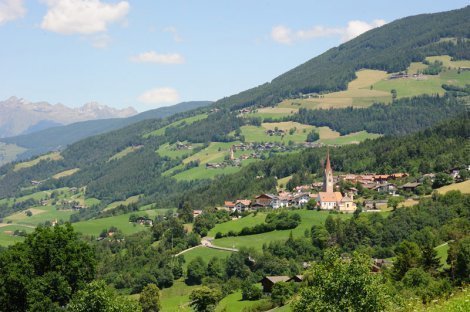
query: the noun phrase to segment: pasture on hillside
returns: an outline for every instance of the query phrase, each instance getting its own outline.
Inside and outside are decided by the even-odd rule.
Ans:
[[[462,182],[458,183],[454,183],[449,185],[444,186],[436,190],[440,193],[443,194],[449,191],[453,190],[457,190],[461,192],[461,193],[470,194],[470,180],[469,180]]]
[[[260,234],[232,237],[226,237],[214,240],[213,245],[231,248],[252,247],[258,250],[262,249],[263,244],[269,244],[269,242],[280,240],[287,240],[291,232],[292,232],[293,237],[302,237],[307,230],[309,234],[312,226],[324,224],[326,219],[330,214],[334,217],[347,218],[352,217],[352,214],[332,214],[326,211],[318,211],[301,209],[299,210],[290,211],[290,213],[298,213],[301,217],[301,224],[294,229],[290,230],[280,230]],[[247,219],[247,221],[234,220],[219,224],[215,228],[210,231],[211,235],[218,232],[225,233],[230,230],[239,231],[244,227],[243,223],[254,224],[264,223],[265,213],[258,213],[256,217],[251,216],[252,219]],[[257,223],[258,220],[262,222]]]
[[[29,161],[23,162],[16,164],[13,170],[18,171],[22,169],[32,167],[36,165],[42,160],[56,161],[59,160],[63,159],[59,152],[51,152],[53,153],[46,154],[33,159]]]
[[[168,209],[155,209],[151,210],[139,211],[120,215],[77,222],[72,224],[75,229],[79,232],[85,235],[97,236],[101,233],[103,229],[108,229],[113,226],[119,229],[126,235],[132,234],[149,229],[149,227],[147,226],[129,222],[129,217],[131,214],[135,214],[139,216],[143,216],[146,215],[153,219],[158,215],[164,215]]]
[[[174,122],[168,125],[153,131],[144,135],[145,136],[142,137],[147,138],[151,136],[157,136],[162,135],[164,134],[166,129],[170,127],[180,127],[184,125],[189,125],[197,121],[205,119],[209,115],[205,114],[200,114],[194,116],[182,119]]]

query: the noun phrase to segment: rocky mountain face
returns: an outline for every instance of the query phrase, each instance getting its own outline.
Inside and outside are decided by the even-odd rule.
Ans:
[[[112,118],[122,118],[131,116],[137,113],[133,108],[117,109],[113,108],[93,102],[88,103],[78,108],[71,108],[61,104],[52,104],[45,102],[39,102],[33,103],[21,98],[11,97],[4,101],[0,101],[0,138],[29,133],[60,125],[65,125],[81,121]]]

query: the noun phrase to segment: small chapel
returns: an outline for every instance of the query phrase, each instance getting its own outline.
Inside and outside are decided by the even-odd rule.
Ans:
[[[357,207],[353,200],[352,194],[343,196],[342,192],[335,191],[334,184],[333,170],[332,170],[328,149],[325,163],[325,167],[323,181],[323,187],[322,192],[318,192],[317,203],[320,209],[325,210],[335,210],[348,213],[351,213],[355,211]]]

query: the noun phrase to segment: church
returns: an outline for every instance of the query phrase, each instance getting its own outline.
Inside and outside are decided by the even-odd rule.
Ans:
[[[348,196],[343,196],[341,193],[334,190],[334,184],[333,171],[331,167],[330,158],[328,149],[325,167],[323,181],[323,191],[318,193],[317,202],[320,209],[325,210],[335,210],[348,213],[354,212],[356,209],[356,204],[354,203],[352,195]]]

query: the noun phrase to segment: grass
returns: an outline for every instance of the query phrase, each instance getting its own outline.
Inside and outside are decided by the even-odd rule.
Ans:
[[[178,150],[175,148],[176,144],[171,145],[168,143],[164,143],[166,144],[161,145],[157,151],[156,151],[160,156],[164,157],[168,157],[173,159],[180,158],[185,158],[192,154],[194,149],[194,148],[202,146],[202,144],[190,144],[192,147],[192,149],[186,149]],[[188,144],[187,142],[183,142],[183,143]]]
[[[463,86],[470,81],[470,72],[466,71],[458,74],[456,69],[452,70],[447,70],[435,76],[425,76],[422,78],[412,78],[402,79],[384,80],[379,82],[374,85],[374,89],[390,92],[394,88],[397,92],[398,98],[416,96],[424,94],[444,94],[445,90],[440,87],[444,84]]]
[[[236,312],[243,311],[244,308],[250,307],[264,301],[267,301],[269,299],[264,299],[253,301],[242,301],[242,294],[240,290],[239,290],[227,296],[220,301],[215,311],[218,312],[223,312],[221,311],[230,312]]]
[[[29,208],[23,211],[17,212],[9,216],[4,218],[5,222],[11,221],[16,224],[21,225],[25,225],[34,227],[40,224],[42,224],[48,221],[53,222],[56,218],[59,222],[59,220],[68,221],[71,215],[75,213],[74,211],[70,210],[59,210],[54,206],[38,206]],[[24,213],[28,210],[34,214],[29,217]]]
[[[377,134],[369,133],[366,131],[362,131],[358,132],[352,133],[342,136],[336,137],[337,138],[325,139],[320,139],[321,142],[326,144],[337,145],[354,144],[358,144],[363,141],[367,139],[375,139],[381,136],[382,135]]]
[[[191,250],[183,254],[185,261],[185,262],[183,267],[185,272],[186,271],[187,265],[194,259],[198,257],[202,257],[206,263],[206,264],[214,257],[220,258],[224,258],[228,257],[231,253],[230,251],[226,251],[209,248],[201,246]]]
[[[278,240],[286,240],[292,231],[293,237],[298,237],[303,236],[306,230],[310,231],[311,227],[314,225],[324,224],[326,218],[330,215],[329,212],[323,211],[296,210],[295,212],[300,214],[302,219],[301,223],[297,228],[290,230],[275,231],[266,233],[247,236],[232,237],[228,237],[214,240],[214,245],[231,248],[232,247],[238,248],[243,247],[252,247],[258,250],[261,250],[263,244]],[[239,221],[230,221],[226,223],[232,223],[225,228],[233,228],[241,227],[234,224]],[[331,215],[334,217],[349,218],[353,215],[350,214],[340,214],[336,215]]]
[[[114,155],[108,159],[108,162],[113,160],[117,160],[122,158],[129,154],[138,150],[143,147],[143,145],[139,145],[137,146],[130,146],[119,152]]]
[[[184,125],[190,125],[195,122],[207,118],[208,114],[201,114],[190,117],[171,123],[171,124],[153,131],[144,135],[144,138],[147,138],[151,136],[156,136],[163,135],[168,127],[180,127]]]
[[[440,264],[441,264],[443,268],[449,268],[450,266],[446,263],[447,260],[449,248],[450,248],[448,243],[444,243],[446,244],[443,244],[434,248],[437,252],[437,254],[440,260]]]
[[[361,70],[356,72],[357,78],[349,83],[347,90],[323,95],[317,98],[301,99],[290,99],[282,101],[278,106],[281,108],[297,109],[301,107],[311,109],[315,109],[342,108],[351,106],[358,107],[366,107],[371,105],[376,102],[383,102],[387,103],[391,101],[391,94],[382,90],[377,90],[374,86],[371,90],[371,86],[383,80],[387,77],[387,72],[376,70]]]
[[[305,142],[307,138],[308,133],[313,129],[315,129],[315,127],[309,125],[305,125],[295,122],[278,122],[274,123],[262,123],[261,127],[251,126],[242,126],[241,129],[242,134],[245,138],[246,142],[282,142],[286,143],[290,141],[298,143]],[[266,134],[266,130],[273,130],[277,127],[279,130],[283,130],[286,132],[284,136],[280,136],[276,135],[270,136]],[[291,135],[288,130],[296,128],[295,132]]]
[[[0,166],[9,162],[14,161],[19,154],[23,153],[26,149],[22,147],[18,146],[14,144],[8,144],[1,142],[0,143]]]
[[[450,56],[448,55],[445,55],[441,56],[435,56],[425,58],[431,63],[435,61],[440,61],[442,62],[444,67],[450,67],[456,69],[460,67],[470,67],[470,61],[466,60],[452,61]]]
[[[0,246],[8,246],[18,242],[24,241],[24,237],[17,236],[13,236],[13,232],[16,230],[21,230],[26,232],[29,233],[33,231],[33,229],[31,228],[19,225],[8,225],[2,226],[4,225],[3,223],[1,227],[0,225]]]
[[[260,117],[264,119],[267,118],[276,119],[280,119],[280,118],[292,115],[298,112],[298,108],[290,107],[265,107],[267,108],[262,108],[258,109],[253,113],[246,115],[248,117]]]
[[[214,228],[209,231],[208,236],[211,237],[215,237],[216,233],[219,232],[225,234],[231,230],[238,232],[244,227],[250,227],[259,224],[264,223],[267,213],[257,213],[256,216],[253,213],[243,218],[238,219],[218,224]]]
[[[450,298],[446,300],[446,299],[435,300],[432,304],[425,306],[420,304],[416,307],[414,307],[413,311],[440,312],[463,312],[470,311],[470,289],[467,285],[467,287],[458,292],[452,294]]]
[[[175,312],[191,311],[189,304],[189,295],[191,291],[199,287],[200,286],[189,286],[185,284],[183,280],[178,280],[174,282],[173,287],[163,289],[161,292],[161,297],[162,311]]]
[[[286,186],[286,185],[292,177],[292,175],[282,178],[278,179],[277,182],[277,187],[280,188],[285,188]]]
[[[56,174],[51,177],[54,179],[59,179],[65,177],[70,176],[74,174],[80,170],[79,168],[73,168],[75,169],[66,170]]]
[[[230,147],[235,144],[237,144],[240,142],[211,142],[208,147],[189,157],[184,159],[183,163],[186,164],[192,161],[199,160],[201,164],[205,164],[211,162],[219,162],[223,161],[225,156],[229,155]]]
[[[73,227],[79,232],[86,235],[98,236],[103,229],[108,229],[112,226],[115,226],[125,234],[127,235],[132,234],[148,229],[146,226],[132,223],[129,222],[129,217],[132,213],[124,214],[105,218],[95,219],[73,223]],[[140,216],[147,215],[152,218],[159,214],[163,214],[168,210],[164,209],[155,209],[146,211],[132,212]]]
[[[116,201],[108,205],[104,210],[105,211],[111,210],[121,205],[127,206],[128,205],[135,203],[137,203],[140,197],[140,195],[136,195],[131,197],[130,197],[123,201]]]
[[[470,180],[467,180],[467,181],[456,183],[441,187],[442,188],[437,189],[438,192],[442,194],[452,190],[457,190],[463,193],[468,194],[470,193]]]
[[[184,180],[190,181],[191,180],[207,179],[211,179],[218,175],[227,174],[232,174],[237,172],[242,169],[239,167],[231,167],[208,169],[203,165],[198,166],[200,167],[195,167],[185,171],[179,173],[173,176],[173,177],[179,181]],[[245,166],[254,161],[256,161],[252,159],[243,162],[242,167]]]
[[[40,161],[44,160],[55,161],[63,159],[59,152],[51,152],[53,153],[46,154],[29,161],[23,162],[16,164],[13,170],[16,171],[27,168],[32,167],[38,164]]]

